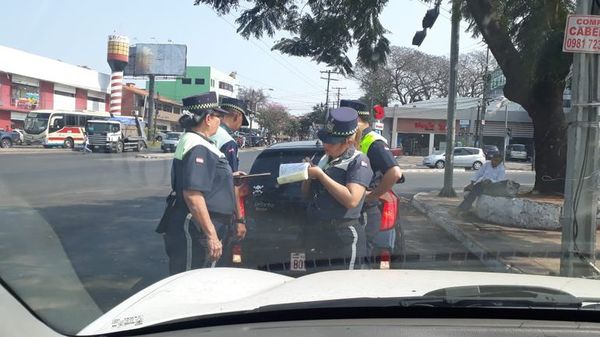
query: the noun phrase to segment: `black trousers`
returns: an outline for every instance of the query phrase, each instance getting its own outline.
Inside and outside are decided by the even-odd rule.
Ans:
[[[166,232],[163,236],[166,252],[169,259],[169,273],[172,275],[194,269],[216,267],[223,263],[223,258],[226,253],[226,244],[229,240],[231,233],[231,224],[221,219],[211,218],[217,232],[219,238],[223,244],[223,254],[220,259],[215,264],[209,259],[206,238],[200,231],[189,215],[181,226]]]
[[[483,182],[479,182],[475,184],[474,185],[472,189],[465,199],[459,204],[458,208],[463,211],[467,211],[471,209],[473,202],[483,193],[484,189],[484,184]]]
[[[354,223],[340,226],[336,226],[326,223],[322,223],[318,225],[318,231],[314,234],[317,245],[318,254],[317,259],[330,264],[331,269],[361,269],[363,265],[366,254],[366,238],[364,228],[357,219]]]

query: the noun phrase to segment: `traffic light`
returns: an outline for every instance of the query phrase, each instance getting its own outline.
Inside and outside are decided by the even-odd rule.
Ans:
[[[432,27],[436,20],[439,15],[439,6],[437,6],[427,11],[425,16],[422,21],[422,26],[424,29],[427,28],[432,28]]]
[[[412,45],[419,46],[421,45],[423,41],[426,36],[426,29],[425,29],[421,31],[417,31],[414,36],[412,41]]]
[[[423,30],[416,32],[411,43],[416,46],[420,46],[424,40],[426,36],[427,29],[431,29],[436,20],[439,15],[441,0],[437,0],[434,8],[428,10],[422,21]]]

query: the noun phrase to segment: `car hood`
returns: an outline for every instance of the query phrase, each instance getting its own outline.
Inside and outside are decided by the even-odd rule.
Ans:
[[[494,285],[544,287],[563,291],[580,298],[600,298],[600,284],[597,280],[516,274],[469,272],[409,270],[377,270],[331,271],[312,274],[297,278],[293,278],[272,273],[246,269],[215,268],[195,270],[175,275],[160,281],[139,292],[112,309],[80,331],[78,335],[99,334],[134,329],[185,318],[253,310],[262,307],[273,305],[359,298],[386,298],[422,296],[432,291],[449,287]]]

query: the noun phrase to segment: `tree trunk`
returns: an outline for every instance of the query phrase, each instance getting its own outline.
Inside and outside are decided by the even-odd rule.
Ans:
[[[544,194],[564,193],[566,168],[567,138],[567,126],[562,104],[563,103],[562,94],[564,90],[564,84],[556,83],[538,83],[532,93],[531,103],[524,106],[533,120],[534,128],[535,156],[535,167],[536,173],[534,190]]]

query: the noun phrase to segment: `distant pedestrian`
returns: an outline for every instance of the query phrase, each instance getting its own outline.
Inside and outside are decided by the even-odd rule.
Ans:
[[[466,212],[470,210],[474,201],[483,193],[485,187],[498,182],[506,180],[505,173],[505,168],[503,162],[503,155],[499,153],[495,153],[490,161],[488,161],[477,171],[470,184],[463,189],[470,192],[461,203],[458,207],[458,212]]]
[[[89,137],[88,137],[87,133],[84,133],[84,137],[83,148],[82,150],[84,154],[86,153],[90,153],[92,152],[89,141]]]

